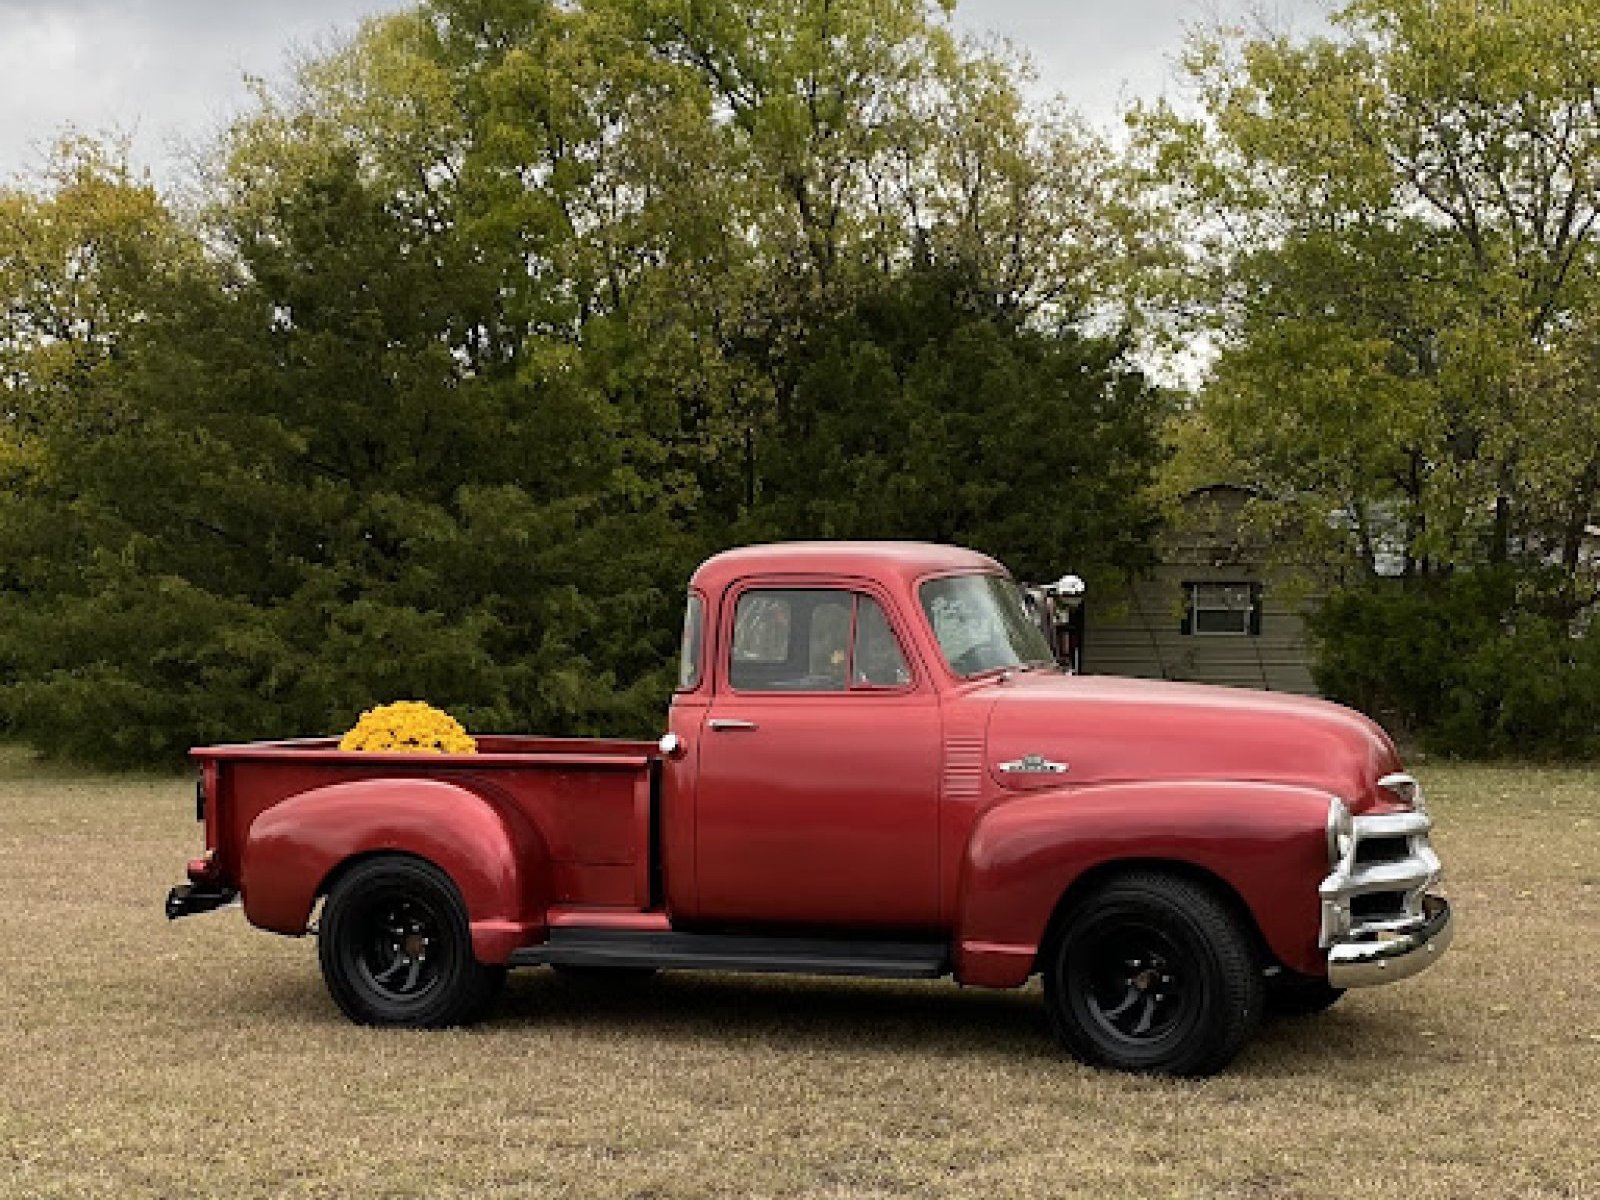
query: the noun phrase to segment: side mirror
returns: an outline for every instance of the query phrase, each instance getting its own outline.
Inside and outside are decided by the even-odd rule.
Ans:
[[[1079,599],[1086,593],[1086,582],[1080,577],[1073,574],[1065,574],[1054,583],[1046,586],[1046,590],[1058,598],[1067,599]]]
[[[1086,582],[1080,577],[1071,573],[1062,575],[1056,582],[1044,586],[1041,591],[1048,600],[1048,615],[1043,624],[1045,633],[1057,662],[1067,673],[1076,674],[1080,668]]]

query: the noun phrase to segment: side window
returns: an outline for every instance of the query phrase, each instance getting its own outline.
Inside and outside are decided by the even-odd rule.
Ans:
[[[755,591],[741,596],[736,612],[732,655],[735,664],[780,664],[788,659],[794,593]]]
[[[700,666],[703,641],[703,626],[704,606],[700,595],[690,593],[687,600],[681,646],[678,690],[691,690],[698,686],[700,678]]]
[[[900,687],[910,682],[911,675],[899,643],[880,605],[873,598],[862,596],[857,599],[856,629],[853,677],[854,685],[876,687]]]
[[[736,607],[728,677],[735,690],[816,692],[841,691],[846,689],[852,596],[836,589],[757,589],[743,593]]]
[[[870,597],[836,589],[755,589],[740,595],[735,612],[728,676],[734,690],[764,692],[833,692],[856,688],[900,688],[910,682],[911,674],[900,644],[878,602]]]

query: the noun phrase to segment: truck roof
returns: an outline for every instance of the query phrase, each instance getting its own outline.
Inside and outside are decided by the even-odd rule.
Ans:
[[[700,566],[690,582],[704,591],[717,591],[735,580],[754,574],[791,572],[846,575],[885,580],[892,578],[908,583],[931,574],[955,571],[1004,572],[1002,565],[990,557],[967,549],[931,543],[904,541],[810,541],[744,546],[715,555]]]

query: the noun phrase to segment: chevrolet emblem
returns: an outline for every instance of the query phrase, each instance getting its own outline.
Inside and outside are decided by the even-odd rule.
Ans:
[[[999,769],[1002,773],[1013,774],[1056,774],[1067,773],[1070,765],[1049,760],[1039,754],[1028,754],[1019,759],[999,764]]]

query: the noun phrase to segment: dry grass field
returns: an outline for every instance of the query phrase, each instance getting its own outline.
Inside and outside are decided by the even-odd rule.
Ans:
[[[1269,1025],[1226,1076],[1199,1083],[1127,1078],[1090,1071],[1060,1057],[1047,1040],[1036,990],[997,994],[933,985],[680,975],[625,993],[578,988],[540,972],[515,976],[493,1022],[469,1031],[426,1034],[362,1030],[345,1023],[323,992],[312,943],[253,932],[236,910],[167,924],[159,902],[197,846],[188,782],[84,775],[36,767],[17,751],[0,750],[0,1194],[9,1197],[349,1196],[814,1197],[944,1196],[1600,1197],[1600,772],[1424,767],[1460,921],[1456,946],[1437,969],[1408,983],[1351,996],[1324,1017]]]

